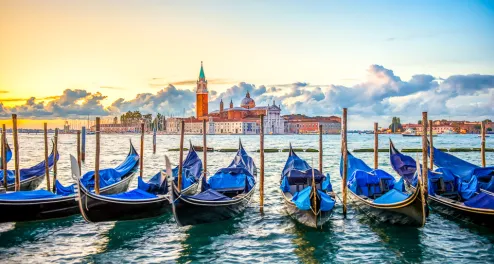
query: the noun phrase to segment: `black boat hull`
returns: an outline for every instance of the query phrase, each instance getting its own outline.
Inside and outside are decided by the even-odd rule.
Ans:
[[[67,217],[76,214],[80,212],[78,203],[75,199],[74,195],[71,196],[48,199],[24,200],[0,200],[0,222],[14,222],[35,221]],[[102,189],[102,193],[107,194],[114,194],[124,192],[127,190],[131,180],[134,178],[133,175],[129,175],[121,181],[115,184]]]
[[[314,228],[318,228],[324,226],[330,219],[332,214],[332,210],[330,211],[322,211],[317,215],[312,212],[312,210],[301,210],[289,199],[282,193],[285,205],[286,210],[290,217],[291,217],[301,224]]]
[[[80,197],[78,206],[82,215],[86,221],[91,222],[119,221],[122,220],[131,220],[157,217],[171,210],[171,206],[169,197],[163,196],[153,199],[134,200],[116,199],[90,193],[84,188],[79,188],[79,195]]]
[[[44,181],[45,177],[45,175],[41,175],[39,176],[35,176],[21,181],[20,184],[20,190],[23,191],[28,191],[37,189],[42,182]],[[10,184],[8,185],[7,186],[7,191],[15,191],[15,184]],[[5,188],[0,188],[0,193],[5,192]]]
[[[375,204],[357,195],[348,188],[348,194],[350,199],[356,206],[358,210],[362,211],[367,215],[381,222],[388,222],[394,224],[408,225],[421,227],[425,225],[426,219],[428,215],[428,209],[426,200],[422,188],[418,188],[419,191],[414,191],[410,197],[401,202],[393,204]]]
[[[444,198],[430,195],[429,194],[428,199],[429,204],[433,210],[445,216],[450,218],[472,223],[485,226],[490,228],[494,228],[494,210],[486,209],[474,208],[466,206],[461,203],[457,203],[451,202]]]
[[[251,199],[255,191],[255,185],[249,193],[245,194],[243,197],[226,201],[207,201],[191,199],[190,197],[185,197],[181,196],[177,197],[175,195],[175,189],[172,193],[174,194],[172,197],[173,205],[172,203],[173,212],[176,222],[181,226],[196,225],[210,223],[227,220],[233,218],[244,211]]]

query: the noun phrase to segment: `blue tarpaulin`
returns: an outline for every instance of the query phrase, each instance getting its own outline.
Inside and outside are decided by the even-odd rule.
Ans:
[[[21,182],[22,181],[28,179],[32,177],[41,176],[45,174],[45,161],[43,161],[30,168],[20,169],[19,173]],[[8,170],[7,173],[7,183],[10,184],[14,184],[15,182],[15,174],[14,170]],[[49,155],[48,160],[48,164],[50,168],[53,166],[54,162],[54,156],[53,152]],[[3,185],[3,171],[0,171],[0,185]],[[57,153],[57,161],[59,158],[59,153]]]
[[[237,189],[244,188],[248,192],[255,184],[255,180],[254,176],[256,173],[256,168],[252,158],[248,155],[240,143],[239,149],[234,159],[228,167],[219,169],[213,176],[209,177],[208,182],[208,186],[213,189],[220,190]]]
[[[100,180],[100,188],[104,188],[120,181],[122,177],[126,175],[138,166],[139,156],[136,152],[134,148],[131,143],[131,149],[126,159],[118,166],[114,168],[105,169],[99,170]],[[81,180],[81,184],[83,184],[87,189],[92,190],[94,187],[94,177],[95,171],[89,171],[82,176]]]
[[[494,210],[494,196],[490,194],[483,192],[482,192],[467,201],[464,202],[465,205],[471,207],[475,208],[492,209]]]
[[[1,194],[0,195],[0,200],[28,200],[43,199],[61,197],[61,196],[45,190],[36,190],[32,191],[20,191]]]
[[[396,181],[395,178],[386,172],[379,169],[373,170],[361,160],[357,158],[348,151],[348,188],[357,195],[364,195],[370,198],[377,196],[386,196],[384,199],[379,200],[382,204],[390,203],[390,201],[396,202],[396,199],[401,198],[407,199],[405,198],[409,196],[400,190],[400,186],[394,189]],[[340,175],[343,176],[343,157],[340,158]],[[387,196],[386,195],[388,192],[393,192]],[[401,197],[398,193],[404,194]],[[389,197],[389,200],[385,198]]]
[[[8,144],[7,142],[5,146],[6,148],[6,163],[7,163],[11,160],[12,156],[12,152],[9,145]],[[2,156],[3,154],[4,153],[0,153],[0,169],[3,169],[3,163],[2,165],[3,160]]]
[[[224,201],[231,200],[231,198],[220,193],[212,189],[209,189],[193,196],[189,196],[190,198],[199,199],[197,200],[216,201]]]
[[[311,201],[310,196],[312,188],[312,181],[314,180],[319,198],[320,208],[323,211],[330,211],[334,206],[335,201],[324,191],[332,191],[332,187],[329,174],[325,176],[318,170],[314,169],[304,160],[297,156],[290,144],[290,149],[289,156],[282,172],[280,188],[284,192],[289,192],[293,195],[292,200],[299,210],[311,210]],[[296,192],[289,186],[306,186],[300,191]]]
[[[383,195],[379,197],[374,200],[374,203],[379,204],[388,204],[397,203],[405,200],[410,196],[408,195],[395,189],[393,189],[387,192]]]
[[[312,188],[313,187],[309,186],[305,188],[302,191],[296,192],[292,198],[292,202],[296,205],[298,209],[303,210],[310,210],[311,208],[311,190]],[[323,211],[331,211],[335,205],[335,201],[326,193],[322,191],[318,190],[317,191],[319,198],[320,210]]]
[[[390,139],[390,162],[392,167],[400,176],[404,178],[409,182],[411,182],[414,177],[416,170],[417,170],[416,165],[416,161],[412,158],[410,156],[404,155],[397,150],[396,149]]]
[[[74,184],[67,186],[63,186],[57,179],[55,182],[56,193],[57,195],[66,196],[70,195],[75,194],[75,184]]]
[[[138,177],[138,189],[154,194],[166,194],[168,191],[168,182],[166,178],[161,184],[161,172],[159,172],[151,178],[146,184],[141,177]]]
[[[194,149],[192,144],[191,144],[186,158],[183,162],[182,176],[182,191],[198,181],[200,179],[203,169],[202,162]],[[176,186],[178,183],[178,172],[179,168],[177,165],[172,171],[174,181]]]
[[[133,189],[133,190],[126,192],[117,194],[105,195],[103,196],[114,198],[123,199],[134,200],[145,199],[149,199],[156,198],[157,196],[153,194],[147,192],[140,189]]]
[[[470,163],[466,161],[456,157],[452,155],[441,151],[433,147],[434,151],[434,164],[439,167],[444,167],[449,169],[455,175],[459,177],[464,181],[469,182],[471,177],[476,177],[479,181],[480,188],[490,191],[494,191],[494,184],[491,184],[492,179],[494,176],[494,166],[490,167],[481,167]],[[430,153],[430,147],[429,150]]]

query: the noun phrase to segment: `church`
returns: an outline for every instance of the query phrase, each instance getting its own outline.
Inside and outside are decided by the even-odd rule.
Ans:
[[[245,98],[241,99],[240,106],[234,106],[233,100],[229,102],[229,108],[225,108],[222,98],[219,104],[219,110],[208,112],[209,106],[209,100],[208,83],[204,71],[203,63],[201,61],[201,66],[197,82],[196,95],[196,117],[184,118],[168,118],[166,124],[167,132],[178,134],[181,120],[185,120],[185,132],[193,134],[202,134],[202,120],[207,119],[207,134],[259,134],[260,126],[260,115],[264,115],[264,134],[284,134],[285,128],[285,121],[280,114],[281,110],[281,104],[277,106],[273,100],[273,105],[261,106],[257,106],[254,99],[251,97],[249,92],[246,93]]]

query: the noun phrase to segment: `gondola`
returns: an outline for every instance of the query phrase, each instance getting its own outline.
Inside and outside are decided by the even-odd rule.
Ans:
[[[453,174],[459,177],[463,180],[468,180],[474,176],[478,181],[479,188],[485,190],[489,192],[494,192],[494,166],[486,167],[481,167],[468,162],[452,155],[444,152],[440,150],[433,147],[434,153],[434,164],[438,167],[448,168]]]
[[[42,183],[45,178],[45,161],[43,161],[30,168],[20,169],[20,191],[27,191],[34,190]],[[15,174],[14,170],[7,170],[7,191],[15,191]],[[54,149],[52,146],[52,151],[48,158],[48,163],[50,170],[54,163]],[[0,193],[5,193],[5,188],[3,188],[3,171],[0,171],[0,188]],[[57,152],[57,160],[59,159],[59,155]]]
[[[281,175],[280,186],[281,192],[288,214],[297,221],[303,224],[314,228],[321,227],[328,222],[335,204],[334,195],[330,181],[329,173],[325,176],[318,170],[313,168],[305,161],[297,156],[290,143],[289,155]]]
[[[0,195],[0,222],[12,222],[33,221],[65,217],[79,213],[79,207],[75,197],[75,185],[63,186],[57,179],[55,182],[56,192],[54,193],[44,190],[9,192]],[[114,177],[113,183],[105,186],[101,189],[101,193],[108,194],[114,194],[126,191],[132,178],[138,167],[139,158],[131,142],[129,153],[125,160],[118,166],[114,169],[108,169],[100,170],[103,179],[109,179],[113,176]],[[95,172],[88,172],[80,179],[88,184],[86,188],[92,188],[91,179]],[[102,179],[101,183],[105,182]]]
[[[171,211],[170,197],[168,193],[168,175],[173,175],[177,169],[171,169],[170,164],[166,156],[166,173],[161,171],[152,177],[146,184],[140,176],[138,178],[138,188],[124,193],[107,195],[99,195],[90,192],[81,185],[78,190],[80,211],[86,221],[91,222],[130,220],[148,218],[159,216],[168,211]],[[182,185],[188,193],[191,192],[195,193],[197,186],[197,179],[199,179],[202,173],[202,162],[193,148],[190,148],[187,156],[183,164],[184,180],[186,183]],[[77,169],[77,162],[73,164]],[[73,168],[73,176],[77,171],[75,173]]]
[[[476,177],[472,177],[463,179],[453,173],[451,168],[440,167],[433,172],[429,170],[428,199],[429,203],[432,208],[442,214],[454,218],[487,226],[494,227],[494,193],[480,189],[480,181],[477,181]],[[390,162],[394,170],[405,179],[406,183],[412,188],[416,185],[417,179],[416,172],[417,167],[416,162],[412,157],[402,154],[395,147],[391,140],[390,143]],[[434,149],[434,155],[436,156],[440,150]],[[462,163],[453,163],[454,166]],[[444,162],[439,163],[444,164]]]
[[[110,221],[131,220],[149,218],[159,216],[171,209],[170,202],[170,198],[167,194],[168,191],[167,176],[171,174],[171,170],[167,157],[167,171],[170,173],[159,172],[150,179],[146,184],[139,175],[138,180],[138,188],[132,190],[127,192],[116,194],[97,194],[90,192],[77,180],[80,176],[76,159],[71,155],[72,175],[76,180],[78,187],[77,198],[80,211],[84,219],[88,222],[99,222]]]
[[[172,191],[172,204],[173,212],[176,222],[181,226],[195,225],[215,222],[230,219],[243,212],[246,207],[249,203],[255,191],[257,174],[255,165],[253,160],[247,153],[239,141],[239,148],[232,162],[228,167],[219,169],[213,176],[209,177],[206,183],[201,185],[201,192],[195,195],[186,195],[182,193],[177,198],[176,190]],[[171,187],[175,190],[175,185]]]
[[[201,178],[203,170],[202,162],[198,156],[195,148],[190,141],[190,146],[186,158],[183,162],[183,172],[181,194],[184,195],[192,195],[196,194]],[[174,186],[173,190],[178,198],[179,194],[177,190],[178,180],[178,175],[179,167],[177,166],[172,169],[172,185]]]
[[[373,170],[361,160],[355,157],[348,151],[348,167],[347,188],[350,200],[353,201],[360,210],[378,220],[395,224],[401,224],[421,227],[425,225],[426,219],[428,212],[426,200],[424,194],[423,186],[419,178],[417,191],[408,192],[403,188],[402,179],[397,182],[394,177],[382,170],[378,169]],[[343,176],[343,157],[340,164],[340,175]]]
[[[7,141],[5,146],[6,148],[6,163],[7,163],[11,160],[12,156],[12,151],[8,143]],[[3,153],[0,153],[0,169],[3,169],[3,159],[2,157]]]

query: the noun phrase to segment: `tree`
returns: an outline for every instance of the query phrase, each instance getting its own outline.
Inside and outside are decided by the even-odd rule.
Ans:
[[[493,130],[490,126],[488,129],[487,127],[487,131],[491,132]]]
[[[493,122],[489,119],[485,119],[484,122],[486,123],[490,123]]]
[[[419,120],[418,123],[420,126],[422,124],[422,120]]]
[[[390,128],[393,133],[399,131],[397,130],[402,130],[402,126],[400,122],[400,118],[398,117],[394,117],[392,118],[392,122],[389,126],[389,130]]]
[[[479,124],[475,125],[474,124],[474,128],[477,130],[480,130],[481,129],[481,125]]]

